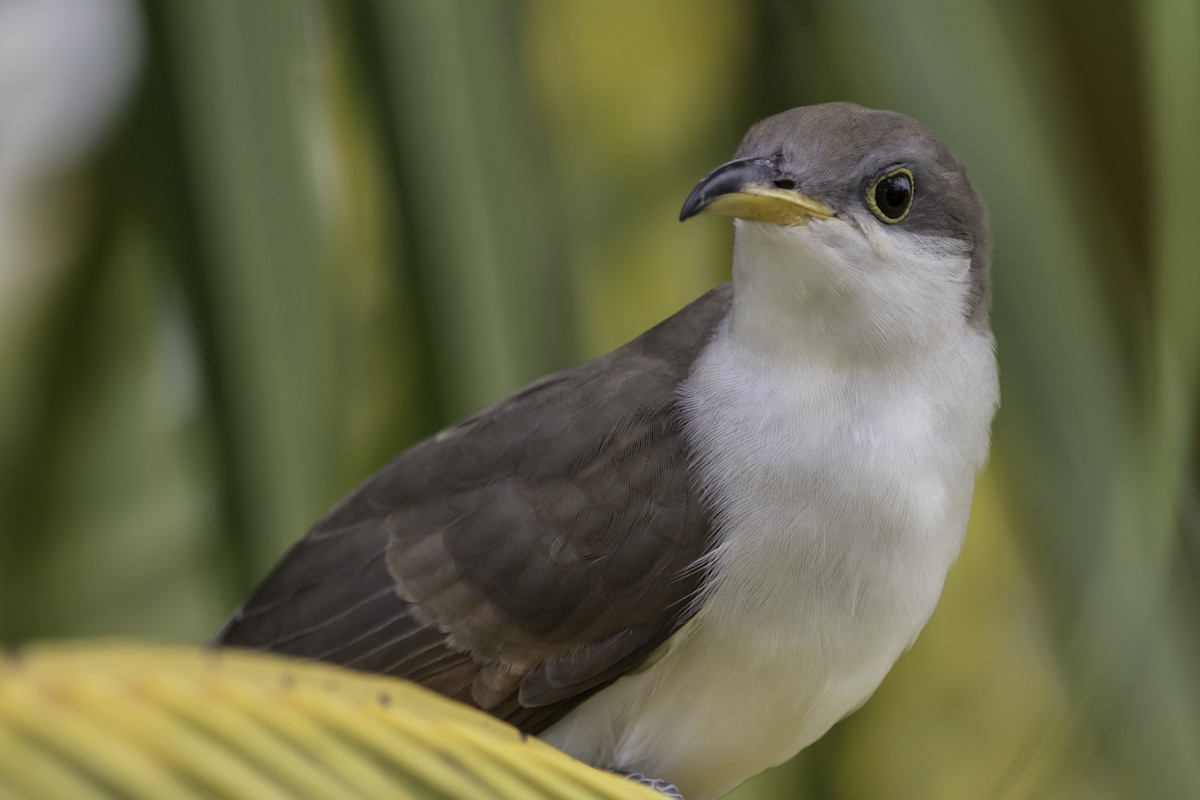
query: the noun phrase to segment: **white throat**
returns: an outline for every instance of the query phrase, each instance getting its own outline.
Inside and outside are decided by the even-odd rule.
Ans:
[[[819,221],[796,227],[738,221],[736,225],[733,266],[735,292],[730,333],[748,350],[772,358],[834,359],[847,364],[906,359],[959,336],[967,313],[970,262],[965,246],[946,240],[902,234],[870,225],[860,227],[839,220]]]
[[[718,544],[706,559],[712,578],[693,618],[645,667],[592,697],[545,734],[549,741],[588,762],[670,779],[691,800],[717,797],[747,778],[792,756],[865,701],[930,617],[965,530],[975,474],[986,458],[989,429],[998,395],[992,336],[967,322],[968,258],[954,243],[905,239],[888,232],[864,234],[841,220],[792,228],[740,222],[734,247],[734,304],[684,386],[685,423],[699,483],[718,514]]]

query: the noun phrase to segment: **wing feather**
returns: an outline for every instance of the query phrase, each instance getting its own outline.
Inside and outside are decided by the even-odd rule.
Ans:
[[[731,289],[725,284],[634,341],[601,359],[552,375],[412,448],[380,471],[328,515],[291,550],[216,638],[218,644],[276,651],[409,678],[537,733],[583,700],[645,661],[687,618],[704,573],[697,565],[714,544],[713,519],[694,484],[677,391],[728,309]]]

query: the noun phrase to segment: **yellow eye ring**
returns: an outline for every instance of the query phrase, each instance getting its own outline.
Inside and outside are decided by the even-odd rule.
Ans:
[[[866,201],[869,208],[876,217],[886,224],[896,224],[904,220],[910,212],[915,194],[915,179],[911,170],[901,167],[887,172],[876,180],[866,192]]]

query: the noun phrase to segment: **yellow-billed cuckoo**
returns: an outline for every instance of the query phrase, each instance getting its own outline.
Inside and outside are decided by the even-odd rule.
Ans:
[[[989,315],[990,238],[985,207],[956,158],[926,127],[902,115],[843,103],[796,108],[753,125],[732,161],[716,169],[688,196],[680,218],[711,212],[736,217],[732,283],[716,288],[624,347],[591,362],[551,375],[404,452],[352,494],[297,543],[218,636],[217,643],[276,651],[404,677],[501,717],[595,766],[673,781],[689,800],[715,797],[800,750],[865,701],[929,619],[963,539],[976,473],[985,460],[999,390]]]

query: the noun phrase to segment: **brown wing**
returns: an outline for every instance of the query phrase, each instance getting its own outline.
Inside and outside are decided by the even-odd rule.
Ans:
[[[693,483],[678,407],[678,388],[729,306],[731,288],[725,284],[628,345],[600,359],[551,376],[408,450],[357,490],[292,549],[218,636],[217,644],[272,650],[408,678],[457,699],[473,703],[534,733],[548,726],[592,693],[635,667],[687,620],[689,603],[704,577],[694,566],[712,544],[712,520]]]

